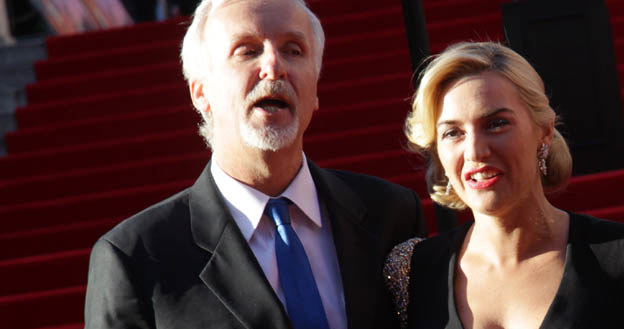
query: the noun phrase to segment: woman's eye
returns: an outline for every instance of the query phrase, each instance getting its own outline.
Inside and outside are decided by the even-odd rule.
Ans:
[[[449,129],[442,134],[442,138],[454,138],[460,136],[460,134],[459,130],[455,129]]]
[[[509,121],[505,119],[497,119],[490,121],[487,127],[490,130],[498,130],[509,124]]]

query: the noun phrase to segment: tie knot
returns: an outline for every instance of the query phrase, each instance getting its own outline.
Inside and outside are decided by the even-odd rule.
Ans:
[[[265,209],[265,214],[271,218],[272,218],[276,225],[276,226],[285,225],[290,225],[290,218],[288,210],[289,205],[293,203],[285,197],[275,198],[269,199]]]

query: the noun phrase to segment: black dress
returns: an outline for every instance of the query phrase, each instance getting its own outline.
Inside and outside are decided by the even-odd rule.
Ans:
[[[590,216],[570,213],[570,225],[563,276],[558,289],[540,328],[624,328],[624,224],[599,219]],[[395,303],[403,328],[463,328],[455,306],[454,293],[454,275],[458,254],[471,223],[466,224],[451,231],[420,242],[416,239],[409,240],[397,246],[389,256],[384,271],[388,287],[395,298]]]

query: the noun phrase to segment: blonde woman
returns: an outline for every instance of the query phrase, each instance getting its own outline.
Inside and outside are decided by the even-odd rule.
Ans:
[[[471,209],[475,221],[425,241],[410,240],[396,247],[388,258],[385,271],[388,286],[394,297],[403,328],[624,328],[624,225],[558,209],[549,203],[544,193],[564,188],[571,173],[571,157],[566,143],[555,127],[556,117],[545,95],[542,80],[528,62],[512,50],[495,42],[454,44],[431,61],[423,72],[406,125],[405,132],[414,150],[429,156],[427,177],[431,198],[439,204],[455,209]]]

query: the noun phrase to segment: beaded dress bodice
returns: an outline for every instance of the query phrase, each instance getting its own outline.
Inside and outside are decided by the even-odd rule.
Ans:
[[[388,256],[384,265],[383,273],[386,283],[386,285],[392,296],[396,311],[400,321],[400,325],[402,329],[407,328],[407,307],[409,303],[409,297],[408,288],[410,279],[411,259],[414,246],[424,239],[416,237],[408,240],[394,247]]]

